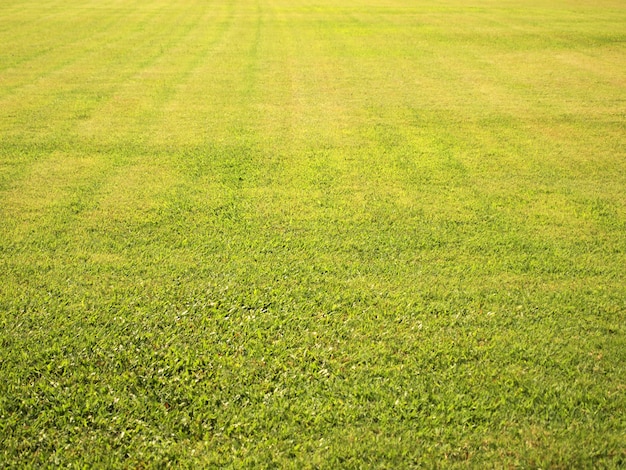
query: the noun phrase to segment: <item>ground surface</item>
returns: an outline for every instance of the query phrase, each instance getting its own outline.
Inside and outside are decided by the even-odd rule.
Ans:
[[[0,4],[0,465],[151,466],[177,465],[322,468],[395,468],[442,465],[565,468],[626,465],[626,6],[623,1],[287,0],[206,1],[202,0],[3,0]]]

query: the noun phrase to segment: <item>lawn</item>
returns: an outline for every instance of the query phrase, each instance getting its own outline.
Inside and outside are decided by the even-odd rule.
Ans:
[[[314,468],[617,468],[626,465],[626,4],[620,0],[222,0],[3,0],[0,4],[0,467],[151,468],[155,467]]]

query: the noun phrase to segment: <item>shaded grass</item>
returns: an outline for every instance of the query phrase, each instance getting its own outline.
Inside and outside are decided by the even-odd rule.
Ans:
[[[67,3],[14,1],[0,6],[5,27],[0,30],[0,346],[0,461],[7,466],[41,465],[162,466],[168,465],[318,467],[509,466],[561,468],[622,465],[626,456],[624,417],[626,214],[624,158],[624,8],[618,4],[481,3],[471,7],[455,2],[409,5],[403,1],[331,4],[269,2],[205,3],[127,2]]]

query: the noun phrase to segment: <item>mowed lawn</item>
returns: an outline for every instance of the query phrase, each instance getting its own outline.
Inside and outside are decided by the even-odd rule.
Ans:
[[[0,5],[0,467],[80,467],[391,468],[438,467],[615,468],[626,465],[626,3],[620,0],[212,0],[1,0]]]

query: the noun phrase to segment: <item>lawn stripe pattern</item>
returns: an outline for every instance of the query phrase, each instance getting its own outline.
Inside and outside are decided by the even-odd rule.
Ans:
[[[4,0],[0,9],[0,465],[10,467],[61,465],[120,467],[198,466],[202,467],[389,468],[484,466],[562,468],[621,467],[626,460],[626,169],[625,134],[626,9],[621,1],[509,1],[305,0],[151,0]]]

